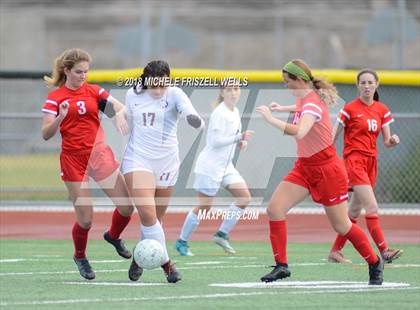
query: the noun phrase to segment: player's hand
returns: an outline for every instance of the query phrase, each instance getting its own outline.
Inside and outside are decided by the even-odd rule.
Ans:
[[[127,135],[129,132],[129,127],[124,114],[124,110],[123,110],[115,114],[115,125],[119,133],[123,135]]]
[[[269,107],[265,106],[260,106],[256,108],[256,112],[260,113],[267,122],[271,122],[273,118],[272,114]]]
[[[245,151],[248,145],[248,142],[245,140],[241,140],[238,144],[238,146],[241,151]]]
[[[64,119],[68,113],[69,109],[69,103],[66,99],[66,101],[64,101],[60,104],[59,109],[59,113],[58,117],[62,119]]]
[[[253,135],[254,131],[250,130],[245,130],[247,131],[242,132],[242,140],[247,140]]]
[[[274,102],[274,101],[270,103],[269,107],[271,111],[275,111],[282,112],[283,110],[283,106],[282,106],[276,102]]]
[[[400,143],[400,139],[398,135],[394,134],[393,134],[390,139],[389,141],[391,146],[395,146],[399,144]]]

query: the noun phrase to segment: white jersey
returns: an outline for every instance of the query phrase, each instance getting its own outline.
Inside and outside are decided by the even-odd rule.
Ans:
[[[177,123],[180,115],[186,116],[192,114],[198,116],[198,114],[187,95],[179,87],[168,87],[165,93],[161,98],[157,99],[152,98],[147,91],[136,94],[132,88],[127,91],[125,103],[126,107],[126,111],[131,127],[131,133],[124,157],[123,159],[136,160],[136,153],[145,158],[154,159],[160,159],[172,154],[178,156]]]
[[[219,182],[223,179],[224,176],[230,173],[236,173],[236,170],[233,165],[232,160],[234,156],[237,143],[241,140],[241,121],[238,109],[235,107],[232,112],[222,101],[212,113],[210,117],[206,139],[206,145],[200,154],[197,160],[194,172],[211,177],[214,181]]]

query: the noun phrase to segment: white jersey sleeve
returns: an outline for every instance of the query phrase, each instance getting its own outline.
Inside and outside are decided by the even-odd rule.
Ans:
[[[186,119],[189,115],[193,115],[197,117],[201,120],[201,124],[199,128],[197,129],[201,129],[204,128],[205,124],[204,120],[202,119],[192,104],[190,99],[189,98],[182,89],[181,89],[177,87],[173,87],[172,89],[171,87],[172,92],[172,96],[174,96],[174,99],[176,103],[176,108],[183,118]]]

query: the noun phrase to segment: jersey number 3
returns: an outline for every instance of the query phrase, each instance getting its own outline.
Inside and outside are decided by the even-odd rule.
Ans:
[[[377,131],[378,127],[377,120],[373,119],[367,119],[368,127],[368,131],[375,132]]]
[[[81,116],[82,115],[86,113],[86,109],[85,102],[83,101],[77,101],[76,104],[78,107],[78,112]]]

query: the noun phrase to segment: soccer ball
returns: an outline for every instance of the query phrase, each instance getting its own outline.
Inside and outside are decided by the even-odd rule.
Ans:
[[[154,269],[159,267],[163,264],[164,254],[164,250],[162,246],[158,241],[150,239],[144,239],[139,242],[134,249],[134,259],[138,266],[148,270]]]

